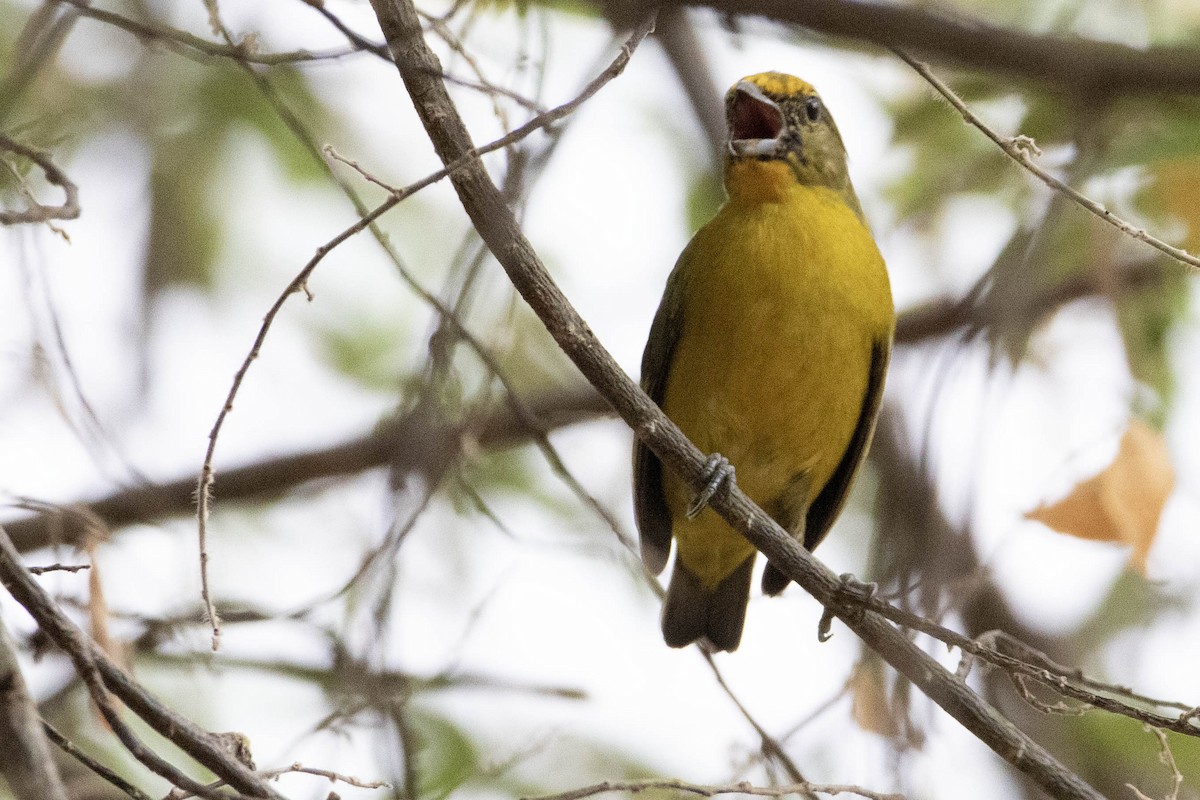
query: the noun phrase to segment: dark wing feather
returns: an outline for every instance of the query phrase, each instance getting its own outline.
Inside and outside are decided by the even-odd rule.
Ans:
[[[891,343],[890,339],[873,342],[868,382],[857,424],[848,447],[830,479],[807,510],[804,531],[804,546],[811,552],[828,533],[844,504],[855,476],[866,453],[873,435],[883,394],[883,389],[890,356]],[[765,594],[774,595],[782,591],[791,580],[768,563],[762,579],[762,587]]]
[[[635,517],[640,534],[643,563],[654,574],[661,573],[668,559],[672,535],[672,521],[663,490],[663,474],[661,462],[640,440],[634,440],[633,469]],[[682,325],[682,266],[687,255],[686,250],[668,279],[643,355],[641,386],[656,404],[662,405],[672,358]]]

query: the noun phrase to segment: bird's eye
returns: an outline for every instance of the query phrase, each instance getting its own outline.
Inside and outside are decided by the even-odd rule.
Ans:
[[[805,112],[807,117],[810,122],[815,122],[821,117],[821,102],[816,98],[809,98],[805,105]]]

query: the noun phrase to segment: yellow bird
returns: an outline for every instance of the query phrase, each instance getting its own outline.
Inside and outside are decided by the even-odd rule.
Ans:
[[[729,134],[723,171],[728,200],[685,248],[669,278],[642,359],[642,387],[697,446],[710,454],[710,487],[698,497],[639,441],[634,450],[635,509],[644,562],[655,574],[664,569],[674,537],[677,553],[663,610],[662,629],[667,645],[681,647],[701,639],[710,649],[732,651],[740,644],[755,554],[753,546],[705,505],[713,490],[736,470],[737,485],[810,550],[824,538],[840,511],[872,437],[891,349],[895,317],[887,273],[849,179],[844,145],[832,117],[811,85],[791,75],[769,72],[741,79],[726,95]],[[790,581],[768,563],[761,583],[766,594],[780,594]]]

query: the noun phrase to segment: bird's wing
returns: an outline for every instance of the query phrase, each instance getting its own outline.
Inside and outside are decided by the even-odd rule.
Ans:
[[[664,496],[662,463],[645,444],[637,440],[634,447],[633,468],[635,518],[640,533],[642,558],[645,565],[654,574],[660,573],[665,566],[669,555],[672,535],[672,519]],[[641,385],[655,403],[662,406],[673,355],[682,327],[683,267],[687,254],[686,250],[668,279],[643,355]]]
[[[874,432],[890,355],[891,339],[890,334],[887,338],[873,342],[868,381],[857,424],[845,453],[831,477],[808,509],[804,519],[803,540],[806,548],[812,551],[826,535],[843,506],[856,473],[866,452]],[[777,595],[789,585],[791,579],[769,562],[762,576],[762,591],[768,595]],[[775,518],[786,526],[792,524],[785,516]],[[801,535],[800,526],[796,525],[793,534]],[[807,495],[807,488],[801,487],[801,491]]]
[[[867,386],[857,424],[846,451],[830,479],[808,509],[805,528],[804,543],[806,549],[812,551],[826,535],[843,506],[854,478],[864,457],[873,435],[880,405],[891,351],[890,337],[872,343],[871,360]]]

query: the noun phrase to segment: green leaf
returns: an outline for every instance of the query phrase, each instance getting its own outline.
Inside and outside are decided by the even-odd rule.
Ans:
[[[935,214],[956,194],[972,193],[1016,197],[1026,192],[1025,185],[1017,182],[1018,172],[1009,159],[978,131],[966,125],[958,114],[929,90],[921,90],[888,105],[894,119],[894,144],[910,153],[910,165],[886,190],[887,197],[895,204],[898,216],[902,219]],[[955,82],[955,90],[971,104],[986,90],[978,82]],[[986,115],[986,108],[974,108],[978,112]]]
[[[450,720],[431,711],[413,706],[410,702],[406,713],[416,739],[415,753],[411,754],[414,762],[418,786],[407,788],[420,800],[442,800],[480,772],[481,763],[478,751],[468,736]]]
[[[1166,270],[1163,280],[1150,287],[1124,296],[1117,303],[1118,321],[1131,373],[1140,384],[1154,392],[1152,397],[1138,396],[1134,411],[1160,429],[1175,397],[1176,379],[1170,353],[1171,334],[1188,316],[1190,293],[1188,275],[1181,270]]]
[[[1189,603],[1183,598],[1165,593],[1160,585],[1148,580],[1133,570],[1126,569],[1113,584],[1107,596],[1097,606],[1090,619],[1081,626],[1075,636],[1079,649],[1085,652],[1097,650],[1122,632],[1134,628],[1142,628],[1159,619],[1169,612],[1184,613]]]
[[[195,88],[193,102],[200,119],[195,132],[197,136],[223,139],[240,123],[253,129],[268,146],[291,180],[298,181],[324,180],[326,173],[320,160],[287,126],[269,100],[244,71],[230,66],[206,70],[203,81]],[[322,136],[328,133],[333,119],[312,92],[304,75],[291,66],[274,67],[265,77],[272,94],[315,135]]]
[[[1119,776],[1120,784],[1135,784],[1146,797],[1167,797],[1170,793],[1173,778],[1160,760],[1161,749],[1157,736],[1144,729],[1142,723],[1121,715],[1093,712],[1074,719],[1070,725],[1071,733],[1069,739],[1074,745],[1074,750],[1084,761],[1085,776],[1089,772]],[[1184,778],[1183,787],[1194,786],[1200,778],[1200,740],[1194,737],[1167,732],[1167,741],[1176,764]]]
[[[318,346],[324,359],[336,370],[368,389],[394,393],[401,382],[399,372],[402,356],[412,331],[404,318],[395,316],[382,317],[358,314],[345,317],[342,324],[325,326],[316,331]]]

